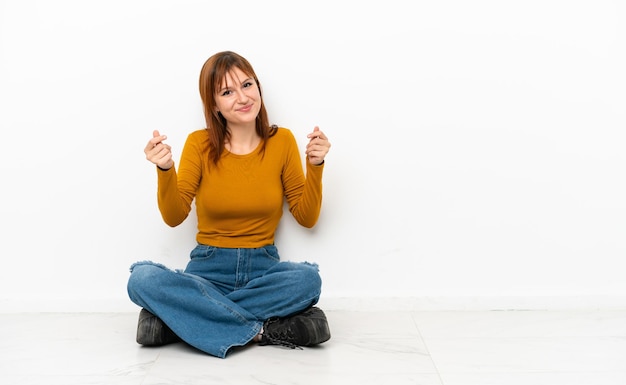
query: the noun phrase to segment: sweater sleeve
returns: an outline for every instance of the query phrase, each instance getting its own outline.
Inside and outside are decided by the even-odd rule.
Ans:
[[[322,199],[322,179],[324,164],[318,165],[312,165],[306,160],[306,177],[304,174],[301,159],[295,138],[291,135],[291,144],[283,174],[283,183],[285,194],[290,211],[298,223],[305,227],[311,228],[316,224],[320,214]]]

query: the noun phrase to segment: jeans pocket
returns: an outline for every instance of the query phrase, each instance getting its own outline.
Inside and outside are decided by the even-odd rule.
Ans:
[[[215,253],[217,249],[217,247],[205,245],[198,244],[191,252],[190,255],[190,259],[193,260],[206,260],[211,258]]]
[[[273,245],[267,245],[263,247],[262,246],[263,253],[266,257],[274,261],[278,262],[280,261],[280,257],[278,253],[277,247]]]

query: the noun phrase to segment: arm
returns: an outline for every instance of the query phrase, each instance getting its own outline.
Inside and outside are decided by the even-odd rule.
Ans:
[[[183,150],[178,173],[175,169],[173,161],[169,162],[170,167],[166,168],[156,162],[152,162],[157,165],[158,185],[157,197],[159,209],[165,223],[173,227],[178,225],[186,219],[191,209],[191,203],[194,198],[199,184],[201,173],[201,167],[199,147],[197,142],[190,135],[187,139]]]
[[[295,139],[291,136],[289,152],[283,175],[283,184],[290,211],[298,223],[306,227],[313,227],[317,222],[321,208],[322,196],[322,178],[324,166],[324,159],[330,147],[328,139],[316,126],[314,132],[309,135],[310,141],[307,146],[306,152],[307,156],[306,169],[306,178],[303,173],[301,160]]]

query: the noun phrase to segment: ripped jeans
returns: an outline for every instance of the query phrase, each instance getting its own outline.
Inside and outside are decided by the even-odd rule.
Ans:
[[[276,246],[272,245],[256,248],[222,248],[198,244],[192,251],[185,270],[172,270],[161,264],[148,261],[138,262],[132,265],[127,288],[130,299],[136,304],[156,315],[184,341],[200,350],[223,359],[231,347],[242,346],[251,341],[260,331],[265,320],[274,317],[284,317],[304,310],[317,303],[321,292],[321,280],[316,263],[281,262]]]

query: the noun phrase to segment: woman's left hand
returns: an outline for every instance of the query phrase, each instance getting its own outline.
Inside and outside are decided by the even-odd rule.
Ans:
[[[329,151],[331,145],[326,136],[316,125],[313,132],[307,135],[309,142],[306,147],[306,155],[310,164],[315,165],[319,165],[323,163],[326,155]]]

